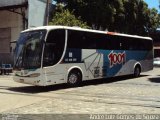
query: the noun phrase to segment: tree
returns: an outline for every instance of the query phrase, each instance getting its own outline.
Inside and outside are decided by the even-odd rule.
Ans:
[[[94,0],[66,0],[66,8],[72,11],[73,9],[75,16],[81,16],[82,20],[87,21],[88,25],[90,26],[94,29],[103,29],[110,28],[111,24],[114,22],[114,18],[115,10],[113,7],[112,0]]]
[[[152,31],[156,29],[160,24],[160,16],[156,10],[154,9],[149,9],[147,4],[142,0],[57,0],[57,3],[62,3],[65,5],[64,8],[74,12],[71,13],[74,14],[77,19],[80,15],[81,20],[86,22],[92,29],[97,29],[113,31],[124,33],[142,35],[147,35],[149,31]]]
[[[149,14],[148,19],[149,19],[148,26],[147,27],[149,31],[153,31],[157,29],[159,27],[160,23],[160,15],[156,13],[158,13],[158,11],[154,8],[153,8],[149,10],[148,13]]]
[[[51,22],[49,22],[49,25],[57,25],[72,26],[78,26],[84,28],[89,28],[89,25],[88,27],[86,22],[82,22],[79,16],[77,19],[74,14],[73,16],[73,12],[70,12],[68,9],[64,10],[63,11],[60,7],[59,11],[60,10],[59,12],[56,12]]]

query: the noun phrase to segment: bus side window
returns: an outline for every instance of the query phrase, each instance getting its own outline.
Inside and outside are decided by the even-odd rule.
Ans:
[[[62,56],[64,50],[65,40],[65,30],[61,29],[62,30],[53,30],[49,32],[45,45],[44,53],[43,62],[43,66],[50,66],[55,64],[59,62],[59,61]]]

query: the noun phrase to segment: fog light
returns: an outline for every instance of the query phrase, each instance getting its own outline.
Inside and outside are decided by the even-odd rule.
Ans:
[[[40,75],[40,73],[34,73],[30,75],[28,76],[30,77],[39,77]]]

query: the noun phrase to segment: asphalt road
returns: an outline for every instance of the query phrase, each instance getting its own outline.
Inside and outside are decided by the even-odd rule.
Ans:
[[[39,87],[18,83],[14,82],[12,79],[12,75],[7,76],[7,75],[0,76],[0,112],[2,115],[7,114],[48,114],[52,115],[59,114],[85,114],[89,115],[94,114],[160,114],[160,68],[153,68],[155,70],[144,73],[138,78],[133,78],[129,76],[124,77],[120,77],[100,80],[93,80],[85,82],[79,87],[71,88],[67,87],[67,85],[60,85],[45,87]]]

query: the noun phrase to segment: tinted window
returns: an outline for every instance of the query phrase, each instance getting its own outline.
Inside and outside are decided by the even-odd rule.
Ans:
[[[58,63],[62,56],[64,50],[65,40],[65,30],[61,29],[62,30],[53,30],[49,32],[45,45],[44,53],[43,66],[48,66],[53,65],[57,63]]]
[[[71,48],[94,49],[100,49],[117,50],[148,50],[152,49],[152,42],[151,40],[147,40],[143,39],[130,37],[120,36],[104,34],[100,33],[88,32],[72,30],[69,30],[68,33],[68,47]]]
[[[106,34],[96,33],[91,32],[87,32],[79,31],[69,30],[68,33],[68,47],[70,48],[74,48],[91,49],[120,49],[120,44],[118,39],[114,36],[115,37],[111,36],[110,36]]]

